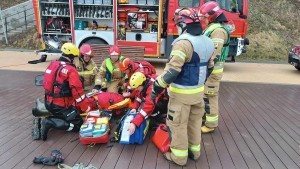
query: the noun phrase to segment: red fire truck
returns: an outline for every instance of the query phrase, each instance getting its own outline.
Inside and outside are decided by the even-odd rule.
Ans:
[[[116,45],[129,46],[143,46],[145,49],[145,58],[152,59],[162,58],[167,59],[171,49],[171,43],[178,35],[177,30],[172,18],[176,9],[182,7],[190,7],[197,8],[209,0],[32,0],[35,13],[37,29],[40,38],[43,45],[43,50],[42,54],[50,54],[53,49],[58,49],[64,42],[71,42],[80,47],[83,43]],[[235,28],[231,35],[230,48],[229,55],[231,60],[245,51],[245,47],[249,42],[246,36],[248,8],[248,0],[217,0],[230,22],[229,27]]]

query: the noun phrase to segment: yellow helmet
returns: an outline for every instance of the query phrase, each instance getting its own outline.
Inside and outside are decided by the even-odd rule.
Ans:
[[[146,77],[143,73],[139,72],[135,72],[131,77],[129,83],[132,89],[134,89],[140,86],[144,83],[145,80],[146,82]]]
[[[79,50],[74,44],[70,43],[64,43],[61,48],[61,50],[63,53],[64,54],[68,56],[69,55],[73,55],[74,57],[78,57],[80,52],[79,51]]]

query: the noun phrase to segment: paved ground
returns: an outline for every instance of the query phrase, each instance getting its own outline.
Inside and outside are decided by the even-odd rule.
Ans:
[[[300,71],[298,71],[292,66],[288,64],[273,64],[251,63],[244,63],[238,62],[236,63],[226,63],[224,76],[222,81],[241,82],[265,83],[286,84],[293,84],[300,85]],[[50,60],[57,59],[57,56],[48,56],[47,62],[36,64],[28,64],[27,62],[30,60],[34,60],[39,59],[39,56],[34,53],[30,52],[18,52],[0,51],[0,69],[16,70],[33,71],[44,71]],[[154,63],[158,70],[158,74],[162,72],[164,65],[163,63]]]

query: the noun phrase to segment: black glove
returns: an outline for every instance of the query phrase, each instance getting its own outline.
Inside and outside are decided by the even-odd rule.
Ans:
[[[40,164],[48,165],[52,166],[57,164],[59,163],[63,163],[64,159],[62,156],[62,153],[61,152],[57,150],[53,150],[51,153],[51,157],[42,157],[44,156],[36,157],[34,158],[33,163]]]
[[[93,89],[100,90],[101,89],[101,85],[95,85]]]
[[[107,88],[101,88],[101,91],[106,92],[107,90]]]
[[[159,85],[157,81],[156,81],[153,83],[151,95],[151,99],[153,102],[154,104],[157,96],[157,95],[161,93],[164,89],[164,88]]]

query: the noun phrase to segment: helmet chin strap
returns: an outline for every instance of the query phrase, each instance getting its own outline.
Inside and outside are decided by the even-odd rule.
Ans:
[[[176,25],[178,30],[179,35],[180,35],[184,32],[185,32],[187,28],[187,24],[182,22],[181,23],[177,23]]]

